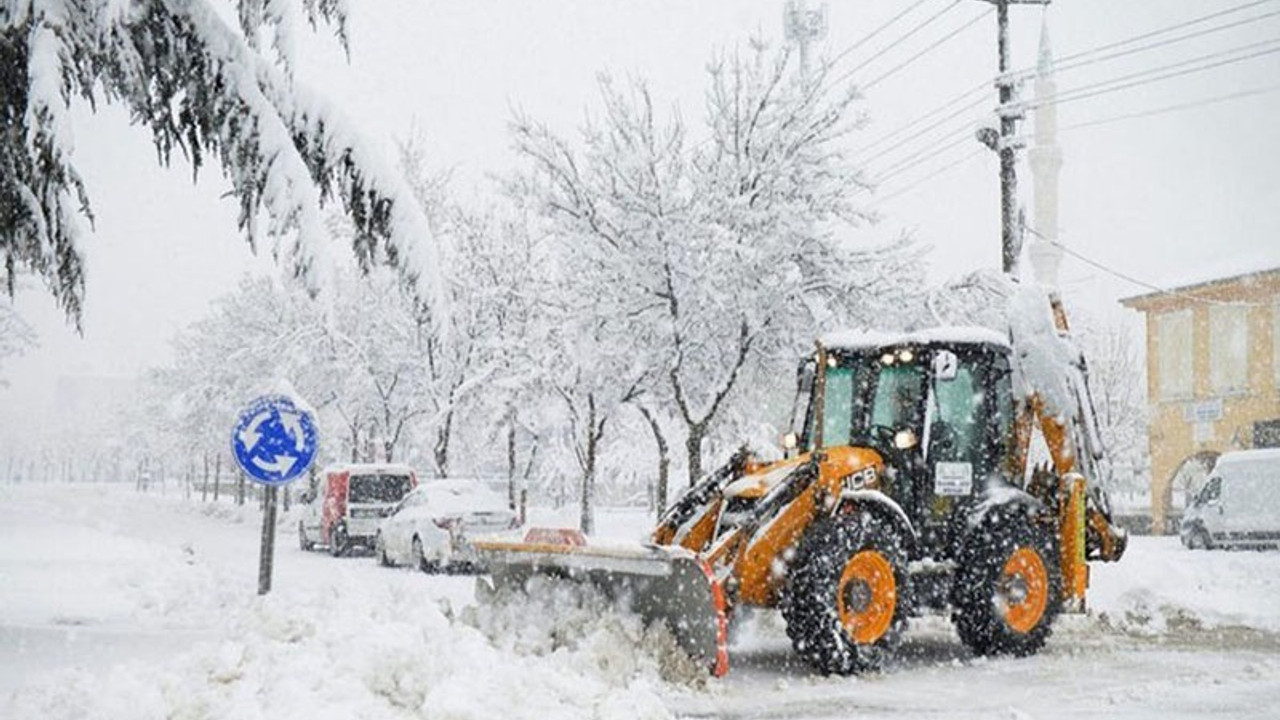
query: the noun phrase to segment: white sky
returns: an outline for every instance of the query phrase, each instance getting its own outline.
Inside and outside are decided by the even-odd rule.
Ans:
[[[517,107],[570,133],[597,101],[596,73],[646,77],[658,101],[677,107],[690,127],[700,123],[706,63],[714,51],[743,46],[753,32],[780,41],[782,0],[629,1],[502,0],[480,3],[385,0],[376,5],[353,3],[351,63],[328,38],[316,38],[300,48],[299,78],[330,96],[371,139],[385,146],[420,129],[435,165],[455,168],[454,190],[466,199],[490,194],[489,175],[513,167],[506,124]],[[45,293],[21,291],[16,308],[37,327],[42,347],[4,366],[11,387],[0,391],[0,429],[22,423],[28,411],[49,405],[57,376],[81,374],[129,375],[169,357],[168,338],[203,314],[212,298],[229,290],[241,272],[269,272],[270,261],[254,257],[234,227],[235,208],[217,168],[208,166],[194,186],[188,165],[160,169],[146,130],[129,126],[123,110],[110,108],[95,115],[79,113],[76,156],[97,214],[96,233],[85,241],[87,292],[83,339],[73,335]],[[1059,138],[1066,159],[1061,178],[1061,239],[1084,255],[1123,273],[1163,286],[1280,264],[1280,134],[1275,131],[1280,91],[1207,106],[1065,132]],[[867,234],[869,241],[907,228],[934,250],[933,275],[939,279],[999,263],[997,160],[986,151],[880,206],[885,220]],[[858,148],[994,76],[996,64],[993,14],[867,92],[865,108],[872,123],[852,144]],[[1239,5],[1248,0],[1057,0],[1049,11],[1053,49],[1058,58]],[[1280,52],[1059,107],[1062,127],[1275,85],[1280,79]],[[1280,36],[1280,15],[1161,49],[1059,73],[1060,91]],[[829,32],[817,52],[833,56],[918,0],[829,3]],[[961,0],[939,20],[867,65],[856,77],[868,82],[990,7],[980,0]],[[1145,291],[1068,258],[1063,264],[1063,289],[1071,299],[1114,309],[1114,299]],[[1013,67],[1034,65],[1041,21],[1040,7],[1012,8]],[[848,70],[954,0],[927,0],[904,19],[841,61],[838,71]],[[885,183],[881,196],[896,191],[977,147],[973,140]],[[1279,11],[1280,2],[1269,2],[1186,31]],[[1022,163],[1022,199],[1031,213],[1031,176]],[[972,125],[991,110],[985,105],[964,116]],[[899,157],[927,145],[922,138],[893,154]]]

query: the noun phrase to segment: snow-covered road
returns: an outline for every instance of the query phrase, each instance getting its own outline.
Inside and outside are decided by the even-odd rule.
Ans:
[[[472,579],[379,568],[371,558],[336,558],[298,551],[289,520],[282,521],[272,595],[255,596],[259,517],[255,509],[134,493],[130,486],[92,485],[0,486],[7,520],[0,524],[0,718],[361,718],[976,717],[1278,717],[1280,705],[1280,553],[1188,552],[1170,538],[1136,538],[1121,564],[1093,566],[1090,615],[1062,618],[1044,653],[1027,659],[982,659],[969,656],[940,617],[916,621],[899,661],[883,672],[858,678],[818,678],[794,660],[776,613],[759,613],[745,622],[732,649],[732,672],[722,680],[710,680],[675,661],[658,640],[642,633],[634,618],[593,611],[570,611],[551,622],[552,608],[532,603],[500,612],[474,608]],[[599,524],[624,537],[644,525],[637,513],[602,514]]]

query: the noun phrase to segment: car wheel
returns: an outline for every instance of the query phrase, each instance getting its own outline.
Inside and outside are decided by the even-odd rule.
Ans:
[[[388,556],[383,538],[380,531],[376,534],[374,543],[375,549],[380,565],[384,567],[395,567],[394,561]]]
[[[1196,550],[1206,550],[1211,549],[1212,545],[1207,533],[1203,530],[1197,529],[1191,533],[1186,544],[1189,549]]]
[[[330,554],[334,557],[338,557],[344,554],[348,548],[348,540],[345,527],[339,525],[331,531],[330,548]]]
[[[428,562],[425,556],[424,548],[420,538],[415,535],[412,541],[412,556],[415,558],[418,569],[424,572],[433,572],[434,568],[432,564]]]
[[[314,547],[314,542],[308,539],[303,522],[299,520],[298,527],[299,548],[303,551],[311,551]]]

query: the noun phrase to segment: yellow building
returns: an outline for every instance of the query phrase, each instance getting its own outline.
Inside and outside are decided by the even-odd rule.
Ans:
[[[1151,480],[1153,528],[1158,532],[1167,528],[1176,482],[1192,465],[1204,465],[1226,450],[1280,446],[1280,267],[1121,300],[1125,306],[1145,313],[1150,431]]]

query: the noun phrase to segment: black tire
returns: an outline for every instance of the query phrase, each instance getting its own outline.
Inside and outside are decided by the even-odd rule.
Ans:
[[[1189,549],[1196,550],[1208,550],[1213,549],[1213,544],[1211,538],[1205,530],[1197,528],[1191,534],[1186,544]]]
[[[379,530],[375,537],[374,546],[378,559],[380,565],[384,567],[395,567],[394,561],[387,555],[383,539]]]
[[[415,535],[412,540],[412,554],[416,559],[417,568],[421,571],[430,573],[435,571],[435,566],[427,561],[424,550],[423,545],[419,536]]]
[[[340,557],[348,551],[349,547],[349,543],[345,527],[341,525],[337,525],[331,531],[329,548],[330,554],[334,557]]]
[[[298,527],[299,548],[303,551],[311,551],[314,547],[314,542],[308,539],[303,522],[299,520]]]
[[[904,539],[890,522],[872,513],[855,511],[815,521],[800,542],[789,568],[788,582],[779,606],[795,652],[820,673],[846,675],[880,668],[894,654],[906,627],[910,593],[906,571],[907,557]]]
[[[1024,656],[1036,653],[1042,648],[1052,631],[1052,625],[1062,608],[1062,579],[1055,537],[1047,526],[1035,524],[1025,514],[1001,514],[971,532],[965,541],[952,592],[953,622],[962,641],[977,655],[1006,654]]]

